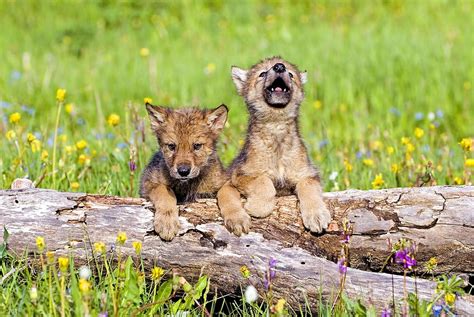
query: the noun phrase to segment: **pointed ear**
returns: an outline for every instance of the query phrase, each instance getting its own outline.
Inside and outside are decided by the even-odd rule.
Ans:
[[[151,124],[152,129],[155,131],[161,128],[164,124],[166,120],[166,109],[162,107],[151,105],[150,103],[146,103],[146,108],[150,118]]]
[[[236,66],[232,66],[231,70],[232,76],[233,81],[236,87],[239,94],[242,95],[244,85],[247,79],[248,71],[240,68]]]
[[[305,71],[303,72],[301,72],[300,75],[301,80],[302,84],[306,84],[307,82],[307,72]]]
[[[223,104],[218,107],[210,112],[207,117],[207,123],[210,128],[215,132],[217,133],[221,131],[223,129],[226,122],[228,113],[228,109],[226,105]]]

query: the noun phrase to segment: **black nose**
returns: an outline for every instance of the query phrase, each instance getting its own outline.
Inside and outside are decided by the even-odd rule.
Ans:
[[[191,167],[188,165],[179,165],[177,169],[179,175],[183,177],[185,177],[189,175],[191,170]]]
[[[277,63],[273,66],[273,70],[278,73],[280,73],[285,72],[286,68],[284,64],[281,63]]]

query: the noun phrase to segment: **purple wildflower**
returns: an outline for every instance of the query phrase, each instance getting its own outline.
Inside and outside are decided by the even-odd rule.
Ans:
[[[391,317],[391,313],[390,309],[385,308],[385,310],[384,308],[381,314],[381,317]]]
[[[270,281],[266,278],[264,278],[264,286],[265,290],[268,290],[270,285]]]
[[[108,312],[106,311],[104,312],[102,312],[98,314],[98,317],[108,317]]]
[[[345,274],[347,271],[347,267],[346,263],[345,258],[342,258],[337,262],[340,274]]]
[[[134,160],[130,160],[129,163],[129,168],[131,172],[134,172],[136,169],[136,164]]]
[[[404,249],[396,251],[395,256],[395,262],[399,264],[403,264],[403,267],[406,268],[410,269],[412,267],[417,265],[417,261],[411,256],[407,249]]]
[[[442,311],[443,311],[443,306],[441,305],[437,305],[433,306],[433,316],[440,316]]]
[[[346,233],[343,234],[343,240],[342,238],[341,242],[346,244],[349,243],[350,239],[350,234]]]

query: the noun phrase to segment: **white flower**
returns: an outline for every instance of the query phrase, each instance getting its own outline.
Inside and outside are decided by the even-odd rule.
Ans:
[[[30,297],[32,301],[36,301],[37,297],[38,299],[38,294],[37,289],[34,285],[30,290]]]
[[[334,181],[335,181],[338,175],[338,172],[337,171],[333,171],[329,176],[329,180]]]
[[[429,112],[427,118],[428,116],[429,121],[433,121],[435,118],[435,113],[431,112]]]
[[[247,303],[251,303],[257,300],[258,298],[258,293],[256,289],[253,285],[249,285],[246,289],[244,295],[245,299]]]
[[[90,278],[92,273],[90,268],[87,266],[81,266],[79,270],[79,274],[80,278],[87,280]]]

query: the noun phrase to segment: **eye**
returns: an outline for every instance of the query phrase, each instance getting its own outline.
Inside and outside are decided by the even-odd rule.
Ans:
[[[171,151],[173,152],[173,150],[174,152],[176,148],[176,144],[172,143],[168,143],[170,144],[166,144],[167,148]]]
[[[265,77],[267,73],[268,72],[261,72],[259,76],[260,77]]]
[[[193,145],[194,150],[197,151],[201,149],[203,144],[195,143]]]
[[[289,77],[292,78],[295,76],[290,72],[289,73]]]

